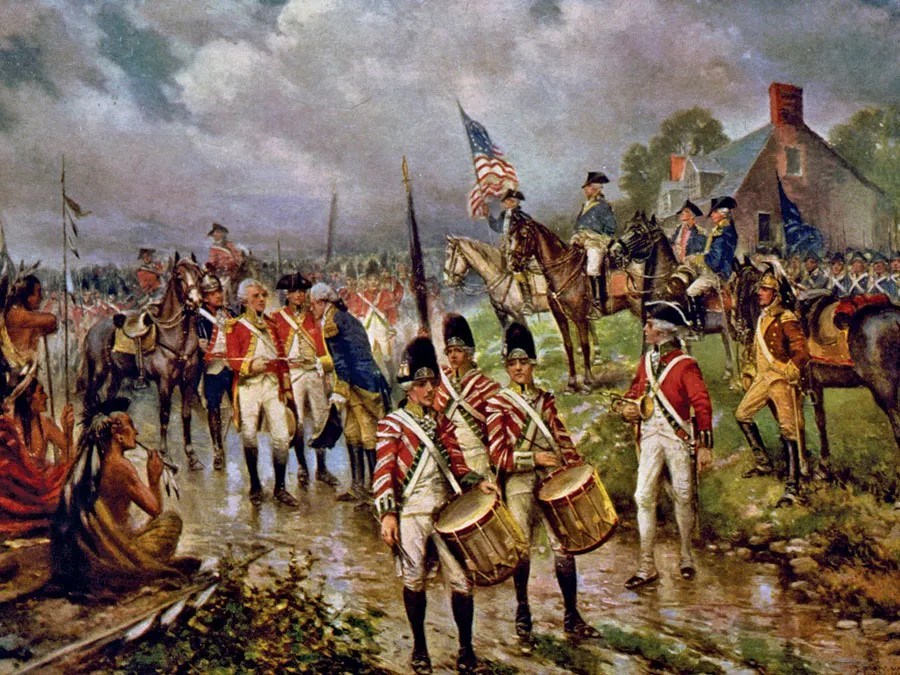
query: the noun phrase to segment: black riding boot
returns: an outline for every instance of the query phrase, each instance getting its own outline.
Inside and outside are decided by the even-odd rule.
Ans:
[[[220,410],[209,410],[207,414],[210,435],[213,446],[214,470],[221,470],[224,468],[225,460],[222,436],[222,422]]]
[[[286,490],[286,472],[287,466],[286,461],[282,461],[274,460],[274,466],[275,484],[274,493],[274,497],[276,501],[284,505],[292,507],[299,506],[299,502]]]
[[[457,661],[457,670],[461,673],[467,673],[474,672],[478,665],[477,660],[472,644],[472,632],[474,612],[474,601],[471,595],[453,592],[451,596],[451,604],[454,620],[457,626],[460,646]]]
[[[305,454],[305,446],[302,432],[298,432],[295,436],[293,441],[293,445],[298,463],[298,473],[297,471],[298,486],[302,489],[308,488],[309,474]]]
[[[771,461],[766,451],[758,426],[753,422],[738,422],[738,425],[745,436],[749,444],[754,457],[755,463],[754,467],[743,473],[742,477],[746,478],[756,476],[768,475],[772,473],[774,469]]]
[[[410,624],[414,643],[411,664],[414,673],[419,674],[432,672],[430,659],[428,653],[425,634],[426,596],[425,591],[414,591],[404,587],[403,596],[406,613]]]
[[[348,443],[347,447],[349,464],[351,475],[351,485],[348,490],[337,497],[338,501],[356,501],[356,497],[355,493],[358,487],[359,482],[356,445]]]
[[[369,475],[368,480],[363,480],[362,482],[364,490],[370,490],[374,482],[374,474],[376,462],[376,449],[364,449],[365,461]]]
[[[261,484],[259,479],[257,463],[258,461],[258,449],[255,447],[250,447],[244,446],[244,453],[250,481],[250,500],[252,504],[257,505],[262,502],[262,495]]]
[[[800,497],[800,464],[799,443],[795,440],[790,440],[782,437],[782,441],[786,457],[788,468],[788,473],[785,491],[783,495],[776,504],[777,507],[794,505]]]
[[[528,598],[527,589],[530,572],[530,560],[523,560],[514,572],[513,577],[517,603],[515,622],[516,635],[525,647],[530,645],[532,633],[532,620]]]
[[[589,276],[592,298],[594,305],[598,307],[602,307],[605,299],[602,292],[603,288],[601,283],[602,279],[598,276]]]
[[[564,629],[566,634],[571,637],[583,638],[599,636],[598,632],[586,623],[577,610],[577,579],[575,559],[571,556],[556,557],[555,564],[557,580],[563,597],[564,605]]]
[[[339,483],[336,477],[327,469],[326,462],[326,449],[322,448],[315,449],[317,465],[316,472],[316,479],[332,487],[336,487]]]

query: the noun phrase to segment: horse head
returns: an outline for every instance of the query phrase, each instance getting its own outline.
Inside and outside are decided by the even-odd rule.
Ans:
[[[448,235],[443,272],[445,285],[451,288],[457,288],[462,286],[469,269],[469,264],[465,257],[460,250],[460,243],[458,238]]]
[[[172,279],[175,284],[178,298],[188,309],[193,311],[199,307],[202,301],[199,285],[203,275],[203,270],[193,258],[181,258],[176,254],[173,270]]]
[[[618,266],[623,267],[630,262],[643,263],[649,258],[655,245],[664,234],[656,219],[655,215],[648,219],[644,211],[636,211],[632,218],[628,221],[621,237],[613,241],[609,248],[609,253],[613,260]]]
[[[734,321],[737,340],[746,345],[752,338],[756,323],[760,310],[757,295],[758,283],[764,272],[745,257],[742,261],[735,260],[733,286],[733,291],[735,306]]]

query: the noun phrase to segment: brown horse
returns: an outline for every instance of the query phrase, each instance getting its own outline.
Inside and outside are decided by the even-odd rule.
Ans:
[[[591,320],[627,309],[641,317],[643,289],[635,289],[629,273],[621,271],[614,276],[606,266],[602,272],[602,282],[606,289],[606,300],[599,308],[594,305],[589,278],[585,271],[586,250],[580,246],[569,246],[545,226],[533,220],[524,220],[509,230],[509,239],[513,270],[524,271],[533,256],[547,281],[549,307],[559,329],[566,353],[569,374],[567,391],[579,390],[569,322],[575,323],[583,359],[584,377],[582,392],[594,386],[591,364],[589,332]]]
[[[156,326],[156,348],[144,356],[144,373],[139,372],[135,356],[113,351],[117,326],[121,326],[126,318],[123,314],[105,318],[90,328],[84,340],[84,355],[79,376],[79,387],[85,390],[85,405],[94,406],[102,399],[114,396],[124,378],[138,378],[145,375],[156,382],[158,390],[161,452],[167,453],[167,434],[173,390],[178,387],[181,393],[184,448],[191,469],[203,468],[192,449],[191,430],[191,409],[199,380],[199,344],[196,326],[196,311],[201,301],[199,284],[203,271],[193,259],[176,256],[169,280],[160,301],[149,306],[146,313],[140,317],[147,326]]]

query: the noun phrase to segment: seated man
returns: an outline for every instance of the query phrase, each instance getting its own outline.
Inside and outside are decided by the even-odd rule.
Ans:
[[[147,464],[147,484],[141,481],[135,468],[123,453],[137,446],[137,431],[127,411],[129,400],[115,397],[103,403],[89,420],[79,441],[79,458],[69,478],[52,525],[51,535],[54,578],[65,590],[88,593],[109,589],[121,590],[164,577],[181,577],[198,566],[195,559],[173,559],[182,528],[181,516],[171,511],[163,511],[161,480],[164,465],[158,453],[151,451]],[[136,529],[130,521],[129,510],[133,502],[151,517],[146,524]]]
[[[730,195],[712,199],[709,215],[714,226],[713,230],[709,233],[706,245],[703,253],[689,256],[686,260],[698,275],[688,288],[687,293],[696,329],[703,332],[705,324],[705,306],[702,295],[712,291],[718,291],[731,275],[733,261],[738,239],[732,212],[738,205]]]
[[[582,188],[586,198],[576,219],[574,233],[570,241],[571,245],[580,245],[586,250],[586,272],[590,279],[594,303],[601,305],[605,302],[603,281],[601,277],[603,260],[606,256],[609,245],[616,232],[617,224],[612,208],[604,198],[601,187],[610,181],[603,172],[588,172],[587,178]]]

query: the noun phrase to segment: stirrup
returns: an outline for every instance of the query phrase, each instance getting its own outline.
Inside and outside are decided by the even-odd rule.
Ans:
[[[149,387],[149,383],[142,373],[133,383],[132,388],[137,390],[144,389]]]

